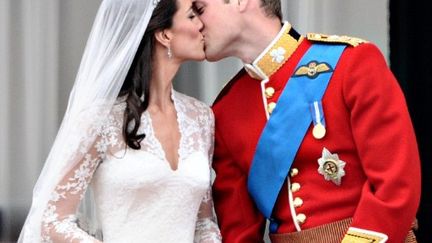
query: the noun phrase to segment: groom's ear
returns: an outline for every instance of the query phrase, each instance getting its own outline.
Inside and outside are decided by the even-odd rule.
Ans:
[[[238,3],[238,8],[240,12],[244,12],[246,9],[249,2],[249,0],[231,0],[233,1],[237,1]]]
[[[170,45],[172,38],[172,34],[169,30],[165,29],[166,30],[162,30],[155,32],[155,38],[159,43],[168,48]]]

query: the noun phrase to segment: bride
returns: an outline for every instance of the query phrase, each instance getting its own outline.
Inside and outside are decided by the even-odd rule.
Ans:
[[[32,206],[18,242],[154,242],[158,243],[221,242],[221,238],[214,215],[211,195],[210,164],[213,148],[214,119],[210,109],[201,102],[172,90],[172,80],[182,63],[187,60],[204,60],[203,37],[199,30],[203,27],[192,6],[192,0],[103,0],[95,20],[69,101],[68,108],[57,136],[34,190]],[[95,227],[103,234],[93,234]],[[85,193],[88,185],[91,193]],[[85,210],[89,204],[93,210]]]

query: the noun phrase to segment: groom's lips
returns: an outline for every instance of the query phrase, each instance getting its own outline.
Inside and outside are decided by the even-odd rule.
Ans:
[[[204,52],[206,49],[207,43],[205,39],[205,37],[203,34],[203,39],[202,40],[204,47]]]

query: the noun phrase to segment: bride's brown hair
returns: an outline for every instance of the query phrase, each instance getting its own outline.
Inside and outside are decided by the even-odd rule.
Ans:
[[[139,46],[131,66],[126,77],[118,97],[126,97],[126,108],[124,112],[123,127],[123,136],[126,143],[130,148],[138,150],[141,148],[140,142],[145,138],[145,134],[138,134],[140,123],[142,113],[147,109],[149,102],[150,94],[149,89],[152,76],[152,60],[154,53],[154,46],[155,40],[154,35],[156,31],[166,29],[171,27],[173,23],[173,18],[178,8],[177,4],[177,0],[161,0],[154,10],[144,35]]]

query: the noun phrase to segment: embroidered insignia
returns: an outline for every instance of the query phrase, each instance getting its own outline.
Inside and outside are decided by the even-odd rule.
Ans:
[[[270,53],[273,62],[282,63],[285,59],[286,50],[282,47],[278,47],[277,49],[273,49]]]
[[[323,73],[332,72],[333,68],[328,64],[324,62],[320,63],[316,61],[311,61],[306,65],[298,67],[294,74],[294,77],[304,76],[308,76],[311,79],[315,79],[319,74]]]
[[[323,148],[322,155],[322,156],[318,161],[319,166],[318,170],[319,174],[323,175],[325,179],[325,180],[330,181],[330,180],[334,183],[339,186],[341,183],[341,178],[346,175],[345,174],[344,168],[346,163],[344,161],[340,160],[337,154],[333,154],[329,152],[326,148]]]
[[[363,43],[367,43],[367,41],[359,38],[347,36],[329,35],[312,33],[308,33],[307,35],[307,39],[313,41],[321,42],[334,43],[342,43],[350,45],[354,47],[355,47]]]

